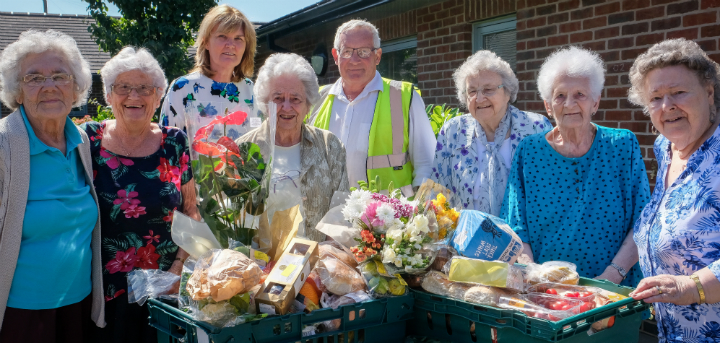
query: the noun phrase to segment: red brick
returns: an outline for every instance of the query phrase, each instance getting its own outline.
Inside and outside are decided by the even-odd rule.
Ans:
[[[601,99],[599,107],[601,109],[604,111],[615,109],[617,108],[617,105],[618,101],[614,99]]]
[[[648,126],[647,123],[641,122],[620,122],[619,124],[619,128],[628,129],[634,132],[646,132]]]
[[[621,120],[623,121],[632,120],[632,111],[626,110],[606,110],[605,113],[605,120],[615,120],[619,121]]]
[[[643,48],[639,48],[641,49],[630,49],[622,50],[621,55],[623,60],[635,59],[640,54],[646,51],[648,49]],[[621,76],[621,83],[625,85],[625,82],[623,82],[623,78]]]
[[[623,85],[630,85],[629,76],[628,74],[621,74],[620,77],[620,84]],[[636,52],[638,56],[641,53],[643,53],[647,50],[642,49],[638,49],[634,51]],[[623,51],[623,56],[625,56],[624,52]]]
[[[604,86],[613,86],[618,84],[617,79],[618,81],[618,79],[617,75],[606,75],[605,82]]]
[[[620,11],[620,3],[618,2],[613,2],[615,3],[611,3],[603,5],[597,6],[595,9],[595,15],[602,15],[614,13]]]
[[[608,24],[611,25],[626,22],[633,21],[634,19],[634,13],[636,12],[629,11],[627,12],[620,13],[614,14],[612,14],[608,16]]]
[[[716,50],[716,41],[713,39],[714,40],[697,41],[698,45],[705,51],[712,51]]]
[[[586,49],[596,51],[600,51],[605,50],[606,45],[606,41],[597,41],[595,42],[584,43],[580,45]]]
[[[648,30],[648,26],[649,26],[647,22],[640,22],[642,23],[630,24],[622,26],[622,34],[625,35],[634,35],[640,33],[649,31]]]
[[[537,37],[542,37],[556,34],[557,32],[557,26],[552,25],[554,26],[549,26],[542,28],[537,29],[536,33]]]
[[[540,16],[541,15],[547,15],[552,14],[556,12],[556,4],[552,4],[545,6],[539,7],[535,9],[536,13],[536,15]]]
[[[641,35],[637,36],[635,45],[638,46],[648,45],[652,45],[662,41],[663,39],[664,41],[664,33],[650,33],[652,34]]]
[[[713,25],[711,26],[706,26],[701,28],[701,37],[711,37],[720,36],[720,25]]]
[[[558,48],[554,47],[552,48],[540,50],[537,50],[536,54],[536,58],[540,59],[544,59],[557,49]]]
[[[717,63],[720,63],[720,54],[709,54],[708,56]]]
[[[519,101],[530,100],[536,100],[535,97],[536,92],[518,92],[517,96],[517,100]]]
[[[579,4],[579,0],[568,0],[570,1],[566,1],[560,2],[558,4],[558,12],[560,12],[578,8]]]
[[[622,63],[617,63],[607,64],[607,73],[610,74],[623,73],[623,74],[628,72],[632,64],[632,62],[620,62]]]
[[[435,13],[435,18],[438,19],[442,19],[450,17],[450,11],[448,10],[444,10]]]
[[[651,24],[651,30],[653,31],[664,30],[675,28],[680,26],[681,22],[681,18],[679,17],[670,17],[672,18],[667,18],[654,21]]]
[[[516,45],[516,51],[521,51],[526,49],[526,42],[517,42]]]
[[[699,6],[698,0],[685,1],[685,2],[669,4],[667,8],[667,15],[686,13],[697,10]]]
[[[604,62],[611,62],[616,61],[620,59],[620,55],[619,51],[608,51],[606,52],[601,52],[600,54]]]
[[[665,14],[665,6],[656,6],[658,7],[654,7],[638,10],[636,16],[638,21],[639,20],[646,20],[659,18],[664,16]]]
[[[629,88],[625,87],[615,87],[611,88],[606,88],[607,96],[607,97],[614,98],[627,97],[628,92],[627,94]]]
[[[720,0],[702,0],[701,7],[703,9],[705,9],[713,7],[720,7]]]
[[[453,7],[457,5],[456,1],[452,0],[448,0],[443,3],[443,9],[447,9]]]
[[[629,10],[637,9],[647,7],[649,6],[649,0],[623,0],[622,3],[622,9],[626,11]]]
[[[672,3],[678,1],[676,0],[652,0],[652,4],[654,5],[658,5]]]
[[[535,16],[535,10],[531,8],[530,9],[526,9],[517,11],[516,17],[518,20],[523,19],[531,18]]]
[[[640,145],[654,145],[654,143],[657,137],[656,135],[648,134],[636,134],[636,136]]]
[[[570,35],[570,42],[573,43],[588,41],[593,39],[593,33],[590,31],[583,31],[585,32],[581,32],[575,33]]]
[[[526,64],[526,69],[529,70],[538,70],[544,61],[540,60],[536,61],[528,62]]]
[[[557,46],[564,45],[568,43],[568,35],[561,35],[559,36],[549,37],[548,40],[548,45],[551,46]]]
[[[691,28],[687,29],[679,30],[668,32],[665,39],[684,38],[691,40],[694,40],[698,38],[698,28]]]
[[[633,46],[634,37],[623,37],[622,38],[612,39],[608,41],[608,49],[612,50],[615,49],[625,49],[629,47]]]
[[[440,3],[441,4],[436,4],[429,7],[429,12],[432,13],[437,12],[441,10],[442,10],[442,4]]]
[[[444,26],[448,26],[453,25],[457,23],[457,17],[451,17],[442,20],[442,25]]]
[[[433,46],[422,50],[423,55],[426,56],[433,55],[437,53],[437,47]]]
[[[546,17],[542,16],[544,17],[539,17],[532,19],[526,21],[526,26],[527,28],[531,28],[535,27],[542,26],[546,25],[547,21],[546,22]]]
[[[569,20],[569,15],[566,11],[562,13],[556,14],[548,16],[547,19],[548,24],[556,24],[565,22]]]
[[[535,58],[535,51],[518,51],[516,55],[516,59],[519,61],[526,60],[530,60]]]
[[[599,27],[606,26],[607,24],[607,19],[606,15],[601,17],[594,17],[590,19],[587,19],[583,21],[583,29],[587,30]]]
[[[526,29],[526,21],[517,21],[516,26],[516,31],[521,31]]]
[[[526,6],[526,0],[517,0],[516,5],[516,9],[518,10],[523,9],[528,6]]]
[[[535,36],[535,30],[533,29],[529,30],[521,31],[516,32],[516,39],[519,40],[524,40],[532,38],[536,37]]]
[[[547,46],[547,42],[545,38],[541,38],[543,39],[537,39],[528,41],[527,44],[527,48],[528,50],[533,49],[545,47]]]
[[[594,35],[596,40],[600,39],[604,39],[619,36],[620,31],[620,27],[609,27],[611,28],[600,29],[596,30]]]
[[[584,8],[572,11],[571,14],[571,19],[573,20],[577,20],[589,18],[593,16],[593,8],[591,7],[589,8]]]
[[[445,36],[443,37],[442,38],[442,43],[445,44],[455,43],[456,41],[456,36]]]
[[[446,53],[450,51],[450,46],[448,45],[441,45],[437,47],[437,52],[440,53]]]
[[[683,26],[687,27],[690,26],[694,26],[706,24],[715,23],[717,18],[717,13],[714,11],[709,12],[694,14],[687,15],[683,17]]]
[[[576,31],[579,31],[581,28],[581,22],[577,21],[579,22],[572,22],[559,25],[560,31],[559,29],[560,33],[568,33]]]
[[[436,33],[438,37],[441,37],[450,34],[450,32],[449,28],[446,27],[436,30]]]

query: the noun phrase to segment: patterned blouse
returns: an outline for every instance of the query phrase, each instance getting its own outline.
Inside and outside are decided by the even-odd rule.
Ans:
[[[478,166],[486,164],[485,157],[478,154],[475,142],[482,127],[469,113],[449,120],[442,128],[437,138],[437,144],[431,177],[435,181],[452,190],[454,194],[450,201],[451,206],[463,209],[473,209],[490,212],[488,204],[482,208],[474,208],[473,190],[480,171]],[[517,146],[525,137],[537,133],[549,131],[553,127],[546,117],[536,113],[522,111],[509,104],[508,111],[511,116],[511,126],[509,134],[511,149],[511,156],[514,156]],[[497,194],[498,203],[502,203],[503,194]],[[505,190],[505,185],[501,185],[498,189]]]
[[[303,124],[301,128],[301,163],[299,180],[302,197],[302,204],[306,218],[304,218],[305,226],[305,236],[309,239],[320,242],[325,240],[325,234],[315,230],[316,225],[329,210],[332,196],[337,191],[349,192],[349,186],[346,165],[346,154],[345,149],[340,140],[331,132]],[[248,133],[236,141],[238,144],[242,142],[253,142],[261,148],[261,153],[266,157],[269,153],[269,145],[265,138],[269,136],[267,120],[259,128]]]
[[[90,122],[83,125],[91,143],[91,152],[93,160],[93,176],[101,213],[103,281],[106,302],[126,292],[127,287],[126,274],[136,268],[168,270],[174,261],[178,246],[172,241],[170,229],[174,210],[182,207],[183,200],[180,188],[193,178],[188,163],[189,159],[186,134],[176,128],[162,127],[162,141],[158,150],[149,156],[141,157],[126,157],[102,148],[102,141],[105,123]]]
[[[661,135],[656,140],[654,150],[659,167],[656,180],[656,186],[651,200],[647,205],[635,225],[634,239],[638,247],[641,268],[645,277],[667,274],[672,275],[690,275],[699,270],[707,267],[720,279],[720,128],[716,128],[714,133],[689,159],[686,168],[674,182],[666,188],[666,177],[671,160],[671,142]],[[720,342],[720,303],[683,306],[666,303],[654,303],[660,341],[677,342]]]

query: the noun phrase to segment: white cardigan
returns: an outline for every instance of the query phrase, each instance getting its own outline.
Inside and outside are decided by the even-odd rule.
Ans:
[[[20,110],[17,110],[7,117],[0,120],[0,262],[0,319],[0,329],[4,316],[8,298],[17,262],[21,241],[23,224],[29,188],[30,162],[29,138]],[[105,327],[104,300],[102,281],[101,243],[100,218],[99,215],[93,232],[91,245],[92,253],[92,320],[100,327]],[[82,144],[78,146],[79,155],[85,170],[85,179],[87,184],[91,186],[90,191],[97,205],[98,201],[93,185],[90,148],[88,136],[78,128],[82,139]],[[50,226],[53,218],[48,218]]]

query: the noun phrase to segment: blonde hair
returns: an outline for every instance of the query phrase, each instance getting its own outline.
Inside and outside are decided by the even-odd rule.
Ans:
[[[216,30],[220,32],[226,33],[239,28],[243,29],[246,42],[245,50],[240,63],[234,69],[231,81],[238,82],[244,78],[253,76],[254,70],[254,60],[257,44],[254,26],[244,14],[235,8],[227,5],[221,5],[212,8],[205,16],[200,26],[197,37],[196,44],[197,52],[195,58],[195,66],[191,72],[198,71],[208,77],[212,77],[215,73],[211,70],[209,53],[206,49],[212,32]]]

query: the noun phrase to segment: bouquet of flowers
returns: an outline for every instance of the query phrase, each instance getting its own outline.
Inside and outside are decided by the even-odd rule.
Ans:
[[[342,210],[343,217],[360,230],[360,237],[354,239],[359,243],[355,246],[350,248],[358,262],[362,262],[369,258],[373,258],[382,250],[386,240],[386,232],[402,229],[416,210],[416,204],[401,195],[400,190],[394,190],[392,184],[389,185],[389,195],[384,195],[377,192],[376,185],[379,185],[379,180],[373,180],[369,183],[362,181],[358,182],[360,188],[352,188],[351,193]]]
[[[427,208],[435,213],[435,215],[439,229],[438,234],[438,239],[441,240],[451,236],[457,226],[458,219],[460,214],[456,209],[450,207],[446,197],[442,193],[438,193],[435,199],[428,204]]]
[[[255,231],[252,225],[246,225],[245,220],[246,213],[257,217],[265,211],[264,205],[268,194],[270,172],[268,164],[263,157],[257,144],[246,142],[238,145],[227,136],[227,126],[232,125],[242,125],[248,115],[240,110],[223,116],[219,116],[195,132],[191,150],[197,153],[197,160],[191,161],[198,190],[199,202],[198,206],[200,213],[204,220],[223,247],[228,248],[228,237],[250,246]],[[216,125],[222,125],[223,135],[215,142],[210,141],[209,136]]]

